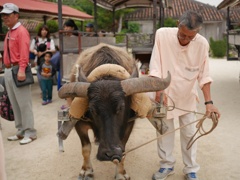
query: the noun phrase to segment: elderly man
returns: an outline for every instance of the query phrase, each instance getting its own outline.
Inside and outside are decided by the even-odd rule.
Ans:
[[[5,69],[4,73],[5,81],[5,85],[12,105],[15,118],[15,125],[17,132],[15,135],[8,137],[8,141],[13,141],[20,140],[21,145],[27,144],[31,142],[37,138],[36,134],[36,130],[34,128],[34,118],[32,108],[31,90],[31,86],[27,85],[22,87],[17,87],[12,77],[12,67],[19,65],[19,70],[17,75],[18,81],[24,81],[26,78],[25,69],[29,62],[29,53],[30,37],[28,32],[24,26],[18,21],[19,17],[19,8],[15,4],[9,3],[5,3],[1,12],[1,14],[4,24],[10,29],[6,35],[4,43],[4,61]]]
[[[207,116],[210,117],[214,112],[219,119],[220,114],[217,108],[213,104],[210,92],[210,87],[212,80],[209,74],[209,66],[208,57],[209,45],[206,39],[198,33],[203,23],[202,17],[194,11],[187,11],[179,19],[177,28],[162,28],[158,30],[157,29],[155,42],[150,63],[150,76],[161,77],[165,77],[168,71],[170,71],[172,78],[170,86],[163,92],[168,95],[164,100],[164,104],[172,105],[172,101],[168,101],[167,97],[171,97],[177,107],[191,111],[196,111],[196,106],[198,99],[196,83],[198,83],[203,93],[205,99],[206,111]],[[195,142],[189,150],[187,150],[187,145],[196,130],[194,123],[181,129],[180,132],[181,147],[184,165],[183,172],[187,180],[198,180],[196,173],[200,168],[196,161],[197,144]],[[176,161],[173,155],[174,141],[174,133],[172,133],[158,140],[158,154],[161,159],[160,164],[160,169],[152,177],[153,180],[164,180],[170,175],[174,173],[174,166]],[[169,111],[165,123],[167,124],[169,132],[174,130],[174,119],[179,119],[180,126],[186,125],[196,120],[195,114],[175,109],[173,111]],[[157,92],[154,99],[159,102],[161,92]]]

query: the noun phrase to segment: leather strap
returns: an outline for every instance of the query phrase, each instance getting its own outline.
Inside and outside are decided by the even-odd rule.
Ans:
[[[11,59],[9,47],[9,38],[10,40],[9,32],[8,32],[7,45],[8,53],[10,64],[12,64]]]

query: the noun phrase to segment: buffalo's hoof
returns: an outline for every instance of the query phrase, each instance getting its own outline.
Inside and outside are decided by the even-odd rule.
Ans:
[[[88,177],[83,177],[79,176],[78,179],[79,180],[95,180],[93,179],[95,178],[91,177],[86,176]]]
[[[79,175],[78,180],[94,180],[93,170],[86,170],[88,171],[81,170],[80,174]]]
[[[122,175],[124,174],[118,174],[115,176],[115,180],[130,180],[130,176],[127,174]]]

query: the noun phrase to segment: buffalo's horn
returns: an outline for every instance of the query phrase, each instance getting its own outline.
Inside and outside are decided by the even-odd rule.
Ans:
[[[121,81],[121,83],[124,93],[125,91],[126,96],[131,95],[136,93],[147,92],[153,92],[162,90],[166,89],[169,85],[171,80],[171,75],[169,71],[168,74],[167,78],[163,79],[155,77],[150,77],[132,78]]]
[[[67,83],[65,84],[59,89],[58,96],[63,99],[63,98],[72,97],[87,97],[87,92],[88,88],[90,85],[90,83],[86,82],[70,82],[72,83]]]

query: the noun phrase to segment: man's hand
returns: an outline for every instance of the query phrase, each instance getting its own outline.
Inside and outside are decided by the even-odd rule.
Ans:
[[[221,115],[217,108],[212,104],[207,104],[206,107],[206,114],[208,118],[211,118],[212,113],[216,113],[217,118],[219,119]]]
[[[168,104],[168,99],[166,95],[165,95],[163,91],[157,91],[156,94],[155,100],[156,102],[160,102],[161,98],[161,93],[163,96],[163,103],[166,107]]]
[[[25,81],[26,77],[26,76],[25,72],[18,72],[17,77],[18,81]]]

